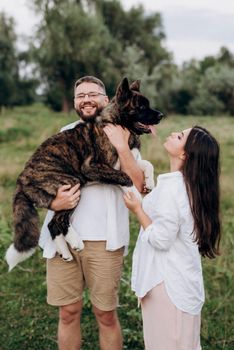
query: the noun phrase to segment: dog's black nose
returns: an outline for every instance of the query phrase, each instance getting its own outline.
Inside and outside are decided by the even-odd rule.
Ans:
[[[158,113],[157,117],[160,121],[164,116],[164,114],[160,111],[158,110],[154,110]]]

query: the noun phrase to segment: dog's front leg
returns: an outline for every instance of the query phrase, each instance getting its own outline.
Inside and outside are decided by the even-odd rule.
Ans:
[[[155,185],[154,178],[154,168],[152,164],[149,161],[145,160],[137,160],[137,163],[140,169],[143,171],[145,180],[145,187],[147,191],[148,192],[149,192],[153,189]]]
[[[102,164],[90,162],[88,158],[87,161],[83,164],[81,169],[86,178],[90,181],[97,181],[103,183],[110,184],[114,184],[124,186],[129,186],[129,188],[133,184],[131,179],[127,174],[120,170],[113,169],[113,168],[106,164]]]

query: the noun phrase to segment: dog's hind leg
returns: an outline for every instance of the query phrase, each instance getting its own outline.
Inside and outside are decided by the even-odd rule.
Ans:
[[[79,236],[79,235],[74,229],[70,223],[70,225],[68,231],[68,232],[65,237],[65,240],[68,242],[72,249],[74,249],[78,251],[82,250],[84,248],[84,244],[82,240]]]
[[[59,234],[61,235],[57,235],[54,240],[55,241],[56,249],[56,250],[61,257],[64,261],[69,261],[73,260],[73,257],[69,249],[65,240],[65,238],[63,234]]]
[[[67,210],[65,211],[55,212],[54,216],[48,225],[49,230],[53,239],[54,239],[59,253],[63,259],[69,261],[73,259],[73,258],[67,246],[67,242],[69,243],[72,249],[80,250],[84,248],[83,242],[79,237],[77,233],[73,230],[70,224],[70,216],[73,210]]]
[[[73,258],[68,248],[64,235],[66,235],[68,230],[69,224],[69,216],[70,218],[69,212],[71,211],[58,211],[60,212],[55,212],[55,213],[51,221],[49,222],[48,227],[49,230],[52,238],[55,242],[57,251],[64,260],[69,261],[73,260]]]

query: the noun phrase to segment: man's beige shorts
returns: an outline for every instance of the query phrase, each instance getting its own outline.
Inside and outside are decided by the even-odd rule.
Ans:
[[[89,289],[91,303],[99,309],[105,311],[110,311],[115,309],[118,304],[118,291],[123,265],[123,257],[124,247],[114,251],[106,251],[106,241],[84,241],[85,248],[79,252],[71,250],[74,259],[68,262],[63,261],[58,254],[53,259],[47,259],[47,301],[49,305],[60,306],[76,303],[75,302],[82,300],[85,286]]]

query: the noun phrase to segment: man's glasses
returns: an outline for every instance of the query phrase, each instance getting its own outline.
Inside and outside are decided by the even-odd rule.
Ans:
[[[81,93],[75,96],[76,99],[80,100],[85,99],[86,95],[87,96],[91,99],[96,98],[100,95],[107,96],[103,93],[97,92],[91,92],[87,93]]]

